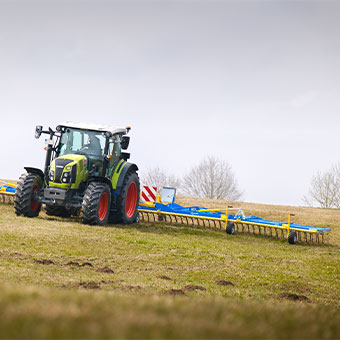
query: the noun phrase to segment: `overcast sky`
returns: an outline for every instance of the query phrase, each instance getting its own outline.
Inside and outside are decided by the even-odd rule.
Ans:
[[[339,160],[340,90],[340,1],[185,1],[160,0],[156,1],[80,1],[74,0],[62,1],[0,0],[0,112],[1,116],[0,153],[0,178],[18,178],[25,165],[43,167],[45,155],[43,139],[34,140],[35,125],[54,126],[65,120],[101,123],[121,126],[132,125],[130,148],[131,160],[137,163],[141,171],[154,166],[158,166],[180,177],[206,156],[213,155],[230,163],[243,191],[245,201],[281,204],[302,205],[302,197],[307,193],[311,177],[318,171],[323,171]]]

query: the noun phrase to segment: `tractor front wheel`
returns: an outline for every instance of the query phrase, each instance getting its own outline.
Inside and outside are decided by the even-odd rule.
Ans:
[[[91,182],[86,189],[83,201],[82,208],[82,224],[99,225],[104,225],[107,223],[109,215],[111,202],[111,191],[108,185],[104,183],[100,182]]]
[[[22,215],[26,217],[37,217],[41,209],[41,202],[39,202],[38,195],[43,185],[42,182],[42,178],[38,175],[30,173],[26,173],[21,175],[18,182],[14,199],[14,206],[15,212],[17,216]]]

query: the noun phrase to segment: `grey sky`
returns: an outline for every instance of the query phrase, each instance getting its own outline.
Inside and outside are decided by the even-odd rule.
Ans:
[[[340,86],[340,1],[74,1],[0,1],[0,109],[1,117],[0,178],[17,178],[25,165],[43,166],[45,154],[43,140],[34,140],[34,127],[38,124],[55,127],[60,121],[69,120],[132,126],[130,149],[133,159],[142,170],[156,165],[180,176],[205,156],[212,154],[229,162],[233,167],[246,201],[271,203],[302,204],[301,199],[307,192],[311,176],[318,170],[323,171],[339,160]]]

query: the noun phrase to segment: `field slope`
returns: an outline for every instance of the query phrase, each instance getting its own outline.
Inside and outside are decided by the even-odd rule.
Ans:
[[[286,242],[248,235],[227,236],[225,233],[179,226],[138,224],[127,226],[120,225],[104,227],[83,226],[78,219],[51,218],[42,212],[38,218],[32,219],[14,216],[13,205],[0,204],[0,338],[240,338],[340,338],[340,240],[340,213],[335,210],[257,205],[242,203],[247,213],[286,221],[288,211],[296,213],[296,222],[332,227],[332,232],[325,245],[290,245]],[[179,198],[178,203],[211,207],[223,207],[226,203]]]

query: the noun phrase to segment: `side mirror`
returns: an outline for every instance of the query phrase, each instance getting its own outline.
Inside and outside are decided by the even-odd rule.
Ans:
[[[36,126],[35,133],[35,138],[38,139],[40,138],[42,131],[43,127],[41,126]]]
[[[129,145],[130,137],[128,136],[123,136],[121,142],[121,147],[124,151],[125,150],[127,149]]]

